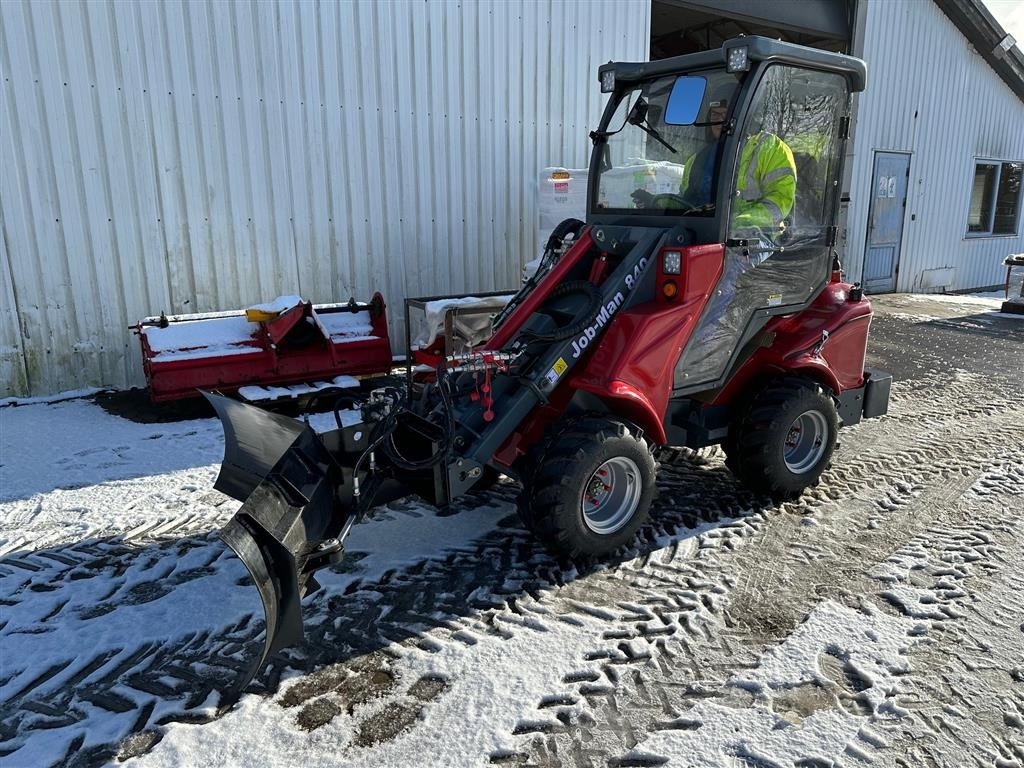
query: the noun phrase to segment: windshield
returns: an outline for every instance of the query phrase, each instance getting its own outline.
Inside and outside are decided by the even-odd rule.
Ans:
[[[737,86],[737,76],[721,71],[709,71],[680,76],[674,75],[647,82],[623,95],[606,129],[607,138],[599,171],[597,208],[623,212],[642,212],[646,215],[661,214],[713,215],[720,139]],[[697,115],[686,117],[688,124],[673,124],[684,111],[676,107],[676,96],[669,100],[678,81],[686,88],[675,88],[695,100],[692,111]]]

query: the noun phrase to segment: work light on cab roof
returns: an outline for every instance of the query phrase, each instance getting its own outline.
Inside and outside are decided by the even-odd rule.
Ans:
[[[741,45],[728,50],[726,67],[728,72],[733,73],[743,72],[748,70],[750,65],[747,46]]]

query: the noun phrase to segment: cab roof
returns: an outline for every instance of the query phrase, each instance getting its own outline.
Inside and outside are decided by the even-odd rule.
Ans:
[[[764,61],[796,65],[845,75],[853,92],[863,91],[866,84],[866,65],[864,61],[854,57],[759,36],[744,36],[726,40],[720,49],[714,49],[648,62],[610,62],[599,67],[598,72],[599,83],[604,72],[615,71],[615,83],[632,83],[663,75],[680,74],[727,63],[729,51],[746,46],[748,59],[752,62]]]

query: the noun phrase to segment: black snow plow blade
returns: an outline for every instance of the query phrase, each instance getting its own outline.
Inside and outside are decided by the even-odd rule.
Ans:
[[[303,640],[301,597],[317,588],[311,572],[342,557],[341,537],[352,508],[351,471],[339,467],[318,435],[302,422],[220,396],[206,394],[223,424],[225,435],[225,457],[215,488],[244,502],[242,506],[219,535],[245,564],[260,594],[266,616],[266,636],[262,654],[235,690],[240,690],[253,678],[273,652]]]

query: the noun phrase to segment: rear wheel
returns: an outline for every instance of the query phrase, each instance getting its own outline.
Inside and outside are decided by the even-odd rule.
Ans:
[[[756,396],[745,414],[733,427],[726,443],[728,468],[754,491],[766,493],[778,499],[793,498],[817,483],[829,463],[835,446],[838,427],[838,416],[833,399],[819,386],[807,379],[783,379],[769,385]]]
[[[582,418],[551,439],[544,449],[542,463],[535,467],[524,487],[519,503],[521,517],[538,538],[548,547],[571,556],[597,556],[611,552],[633,539],[637,530],[646,519],[655,491],[656,465],[646,442],[621,421],[596,416]]]

